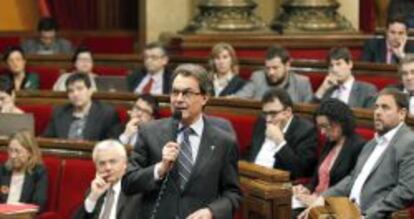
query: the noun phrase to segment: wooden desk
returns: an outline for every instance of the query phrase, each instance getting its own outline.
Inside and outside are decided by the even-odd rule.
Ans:
[[[34,219],[36,216],[36,212],[25,212],[27,213],[22,213],[8,214],[4,214],[0,213],[0,219]]]

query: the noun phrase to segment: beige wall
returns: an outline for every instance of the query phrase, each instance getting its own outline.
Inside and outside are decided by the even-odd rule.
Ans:
[[[352,25],[355,29],[359,29],[359,1],[355,0],[337,0],[341,5],[338,11],[339,11],[339,13],[347,18],[352,24]]]
[[[35,29],[37,23],[39,18],[39,14],[38,10],[37,1],[29,0],[1,0],[0,15],[0,31],[28,30],[32,30]]]

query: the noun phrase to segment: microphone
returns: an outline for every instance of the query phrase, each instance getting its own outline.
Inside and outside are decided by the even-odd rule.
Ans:
[[[172,141],[176,142],[177,137],[179,132],[179,124],[182,118],[182,111],[180,110],[175,110],[172,115]]]

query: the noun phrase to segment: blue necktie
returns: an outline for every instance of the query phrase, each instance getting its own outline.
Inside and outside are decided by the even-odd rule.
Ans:
[[[181,147],[180,152],[178,158],[178,167],[179,179],[179,183],[181,190],[183,190],[191,174],[191,171],[193,166],[193,162],[192,149],[189,139],[190,133],[191,135],[193,131],[191,128],[187,127],[182,130],[183,136],[183,140],[181,144]]]

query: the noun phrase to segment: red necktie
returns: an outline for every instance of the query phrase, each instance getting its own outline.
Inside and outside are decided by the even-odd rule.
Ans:
[[[315,193],[320,194],[328,189],[330,181],[330,170],[332,166],[332,163],[336,153],[336,148],[333,148],[325,158],[319,168],[318,172],[319,182],[316,188],[315,189]]]
[[[142,93],[145,94],[149,94],[152,88],[152,85],[154,81],[153,78],[150,78],[150,79],[144,87],[143,86]]]

